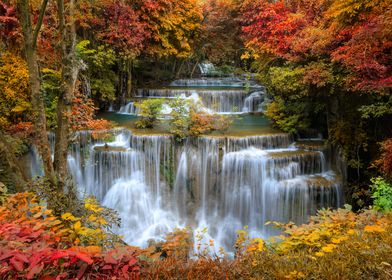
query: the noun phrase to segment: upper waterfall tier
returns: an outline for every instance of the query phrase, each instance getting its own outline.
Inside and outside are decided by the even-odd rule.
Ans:
[[[188,87],[240,87],[244,88],[249,87],[263,89],[265,88],[254,81],[241,77],[226,77],[224,78],[212,78],[190,79],[182,79],[173,81],[169,86]]]
[[[120,114],[133,114],[137,115],[139,112],[135,104],[136,99],[161,98],[169,99],[177,97],[189,99],[190,101],[200,103],[200,106],[210,113],[240,113],[261,112],[265,110],[266,104],[270,101],[266,97],[265,88],[254,81],[238,77],[230,78],[214,78],[192,79],[186,79],[173,81],[170,87],[153,89],[138,89],[135,98],[122,106],[118,112]],[[170,106],[169,100],[165,106]]]

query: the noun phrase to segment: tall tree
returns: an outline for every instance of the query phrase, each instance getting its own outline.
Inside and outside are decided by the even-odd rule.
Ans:
[[[46,119],[44,103],[42,95],[42,91],[39,67],[37,56],[37,42],[40,30],[42,26],[43,20],[48,2],[48,0],[43,0],[40,6],[38,20],[34,27],[31,19],[30,4],[29,0],[19,0],[17,3],[18,7],[19,17],[22,28],[24,47],[24,52],[29,72],[29,79],[33,116],[35,131],[35,143],[43,160],[45,175],[54,185],[57,182],[51,157],[51,154],[46,125]]]
[[[62,187],[67,177],[67,153],[71,129],[70,124],[75,87],[79,70],[78,62],[76,56],[76,44],[75,15],[75,0],[70,0],[66,10],[64,0],[57,0],[60,39],[61,57],[61,68],[62,72],[59,93],[57,112],[57,123],[56,138],[54,160],[54,167],[58,177],[59,183],[59,187]],[[68,18],[70,22],[66,23],[66,18]]]

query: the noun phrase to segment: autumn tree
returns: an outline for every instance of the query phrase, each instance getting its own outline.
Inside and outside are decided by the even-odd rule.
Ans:
[[[210,1],[204,1],[203,6],[203,15],[202,34],[201,34],[198,47],[204,59],[206,59],[217,65],[222,65],[226,64],[239,66],[239,58],[244,50],[243,43],[241,39],[241,26],[239,22],[240,8],[243,1],[233,0],[214,0]]]
[[[35,129],[35,141],[43,160],[45,175],[55,184],[57,182],[52,162],[49,141],[47,136],[46,119],[44,103],[42,95],[42,90],[40,76],[37,53],[37,42],[40,30],[42,26],[43,20],[48,2],[48,0],[43,0],[39,8],[38,20],[34,26],[31,17],[30,2],[27,0],[20,0],[18,4],[19,20],[22,27],[24,52],[29,72],[29,80],[33,117]]]
[[[54,167],[58,177],[61,188],[62,187],[67,176],[67,154],[71,129],[70,124],[70,117],[72,113],[72,101],[74,97],[75,86],[78,77],[79,67],[76,55],[76,40],[75,17],[75,4],[74,0],[70,0],[66,8],[64,0],[57,0],[57,6],[59,25],[61,56],[61,78],[57,109],[57,120],[56,139],[54,155]],[[65,22],[67,17],[70,22]]]

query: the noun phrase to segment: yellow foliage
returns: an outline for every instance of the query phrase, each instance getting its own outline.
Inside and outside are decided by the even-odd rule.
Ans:
[[[253,279],[341,279],[343,275],[349,275],[348,279],[390,279],[392,270],[385,270],[392,261],[392,213],[384,215],[372,210],[355,213],[348,209],[339,209],[334,211],[328,210],[321,210],[316,217],[311,217],[309,223],[298,226],[291,223],[286,225],[273,223],[283,229],[284,238],[277,238],[259,251],[255,246],[257,240],[250,240],[247,251],[237,256],[241,263],[246,263]],[[245,231],[239,234],[239,244],[246,243],[247,236]]]
[[[256,251],[260,252],[264,250],[264,240],[260,238],[254,238],[256,239],[252,239],[249,246],[248,245],[247,250],[248,252],[252,252]]]
[[[333,251],[336,246],[337,245],[332,244],[328,244],[320,249],[322,250],[322,251],[326,253],[329,253]]]
[[[287,274],[285,277],[287,279],[304,279],[305,277],[304,273],[300,272],[299,272],[295,270],[295,271],[290,272],[288,276]]]
[[[85,207],[86,209],[91,211],[95,213],[99,213],[103,211],[105,209],[101,207],[100,207],[98,203],[95,199],[90,197],[85,200]]]
[[[22,58],[14,54],[7,52],[0,54],[0,116],[11,123],[16,121],[16,118],[20,118],[22,117],[26,119],[29,115],[27,114],[31,106],[29,96],[29,75],[26,63]],[[0,126],[5,123],[6,125],[6,121],[2,120],[0,122]]]
[[[75,217],[70,213],[65,213],[61,215],[61,218],[64,220],[71,221],[75,221],[79,220],[79,219]]]

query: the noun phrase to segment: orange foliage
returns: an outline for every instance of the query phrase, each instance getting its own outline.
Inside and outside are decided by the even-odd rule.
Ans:
[[[206,134],[212,131],[214,128],[213,123],[214,125],[214,115],[209,114],[205,113],[197,113],[192,111],[190,114],[190,119],[189,134],[192,136],[197,136],[202,134]]]
[[[381,148],[382,153],[380,158],[379,159],[376,163],[380,166],[381,169],[387,176],[392,177],[392,138],[383,142]]]
[[[103,130],[108,129],[113,127],[113,124],[109,121],[101,119],[94,119],[94,116],[97,109],[94,105],[93,100],[84,96],[80,92],[76,92],[75,97],[73,100],[72,112],[70,117],[71,119],[71,126],[73,130]]]

